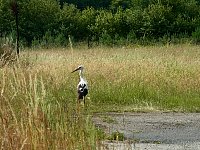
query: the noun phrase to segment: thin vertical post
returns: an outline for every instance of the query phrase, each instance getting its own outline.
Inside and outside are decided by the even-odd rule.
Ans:
[[[20,54],[19,49],[19,21],[18,17],[19,11],[17,0],[12,0],[11,3],[11,8],[13,13],[15,17],[16,29],[16,34],[17,36],[16,41],[16,45],[17,55],[19,58],[19,52]]]

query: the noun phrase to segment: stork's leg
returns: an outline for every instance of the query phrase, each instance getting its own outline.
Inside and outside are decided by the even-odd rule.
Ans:
[[[85,106],[85,95],[83,98],[84,104]]]
[[[78,98],[77,103],[80,104],[81,102],[80,98],[79,100]]]
[[[79,104],[80,103],[79,94],[77,98],[77,103]]]

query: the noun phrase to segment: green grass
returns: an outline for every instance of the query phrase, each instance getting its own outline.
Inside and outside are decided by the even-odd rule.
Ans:
[[[90,120],[93,112],[114,111],[122,112],[127,111],[144,112],[157,111],[200,112],[200,52],[198,46],[184,45],[177,46],[149,47],[124,48],[112,49],[101,48],[91,49],[76,49],[72,50],[66,49],[56,49],[32,51],[26,51],[22,52],[19,62],[14,65],[4,66],[0,71],[0,109],[0,122],[1,126],[0,133],[0,143],[1,149],[96,149],[99,140],[103,137],[101,132],[96,129]],[[85,76],[89,84],[89,93],[87,98],[85,107],[76,105],[76,86],[79,80],[78,73],[71,74],[71,71],[82,63],[85,67]]]

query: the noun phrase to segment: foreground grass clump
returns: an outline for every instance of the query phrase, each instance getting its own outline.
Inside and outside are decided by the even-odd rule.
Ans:
[[[90,118],[89,113],[80,106],[76,106],[72,99],[74,98],[64,89],[63,84],[57,79],[60,77],[49,74],[45,70],[33,66],[25,66],[27,67],[17,66],[13,67],[9,66],[1,69],[0,75],[2,80],[0,82],[1,87],[0,96],[0,123],[1,127],[0,132],[0,148],[3,149],[72,149],[96,149],[97,135],[96,130],[92,124]],[[48,70],[52,73],[53,73],[53,70]]]

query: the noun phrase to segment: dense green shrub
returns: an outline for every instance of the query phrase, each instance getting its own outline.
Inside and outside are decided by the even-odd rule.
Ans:
[[[38,45],[43,46],[63,46],[67,45],[67,40],[69,35],[73,37],[75,42],[79,42],[88,41],[88,46],[91,41],[103,44],[104,43],[110,45],[127,42],[129,44],[137,42],[141,40],[142,43],[146,43],[165,40],[169,41],[176,35],[175,37],[186,35],[186,38],[196,38],[195,31],[199,26],[200,20],[200,8],[199,1],[195,0],[147,0],[125,0],[127,1],[115,0],[99,1],[94,0],[90,1],[86,0],[77,1],[65,0],[18,0],[19,16],[19,27],[21,43],[27,43],[28,46],[34,46]],[[15,20],[11,10],[10,1],[4,0],[0,0],[0,37],[6,37],[16,29]],[[14,40],[16,35],[17,34],[12,34]]]
[[[99,38],[100,45],[101,44],[109,46],[112,46],[113,44],[113,39],[110,35],[110,33],[109,35],[106,31],[104,32],[103,32]]]
[[[43,37],[47,31],[51,31],[52,33],[58,30],[58,22],[60,11],[60,7],[56,0],[31,0],[30,1],[24,2],[20,9],[20,34],[23,38],[24,37],[28,44],[32,44],[31,43],[34,38],[34,37],[38,39]]]
[[[199,27],[197,28],[196,29],[192,34],[192,37],[195,43],[200,43],[200,27]]]
[[[64,4],[63,9],[61,11],[60,20],[59,20],[61,27],[61,31],[65,36],[67,39],[68,35],[72,35],[76,37],[81,36],[78,34],[79,30],[79,19],[81,15],[80,10],[79,10],[73,5]]]
[[[11,11],[10,9],[10,5],[8,0],[0,0],[0,36],[1,36],[5,35],[6,37],[11,31],[12,33],[12,28],[14,28],[14,16],[13,16]]]

